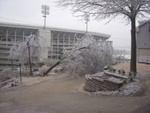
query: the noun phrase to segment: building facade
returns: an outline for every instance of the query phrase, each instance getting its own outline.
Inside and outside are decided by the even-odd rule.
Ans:
[[[46,29],[43,29],[43,27],[37,26],[24,25],[8,23],[0,23],[0,64],[1,66],[6,65],[10,65],[11,63],[10,59],[8,58],[9,54],[9,51],[12,45],[19,43],[25,40],[25,37],[30,35],[33,34],[39,38],[43,38],[44,40],[44,44],[43,42],[44,49],[42,49],[41,54],[40,61],[50,63],[48,62],[53,62],[57,61],[60,57],[61,51],[64,49],[72,49],[77,41],[78,38],[83,38],[81,37],[85,36],[85,31],[74,30],[68,29],[55,28],[51,28],[47,27]],[[92,32],[88,32],[97,40],[107,40],[110,36],[110,35]]]
[[[150,21],[146,21],[141,23],[140,24],[137,29],[137,59],[139,63],[150,63]]]

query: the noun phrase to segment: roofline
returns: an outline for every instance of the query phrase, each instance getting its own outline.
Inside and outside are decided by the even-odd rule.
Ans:
[[[46,28],[53,31],[54,30],[60,31],[73,32],[82,33],[86,33],[86,32],[82,30],[78,30],[66,28],[60,28],[52,27],[48,27]],[[107,38],[107,39],[111,37],[112,36],[108,34],[100,33],[96,32],[88,31],[88,34],[90,34],[103,37]]]
[[[0,22],[0,26],[9,27],[13,27],[24,28],[35,29],[39,30],[43,30],[43,26],[33,25],[22,24],[16,23],[12,23]],[[81,30],[70,29],[68,28],[63,28],[51,27],[47,26],[46,29],[47,30],[63,31],[70,32],[85,33],[85,31]],[[103,37],[107,39],[111,37],[111,35],[102,33],[94,32],[90,31],[87,33],[94,35]]]
[[[150,20],[145,20],[147,21],[140,21],[142,22],[141,25],[139,21],[139,26],[137,27],[140,27],[144,25],[149,22],[150,22]]]
[[[23,24],[15,23],[10,23],[4,22],[0,22],[0,26],[7,27],[14,27],[23,28],[36,29],[38,30],[40,27],[41,26],[38,26],[34,25],[36,26]]]

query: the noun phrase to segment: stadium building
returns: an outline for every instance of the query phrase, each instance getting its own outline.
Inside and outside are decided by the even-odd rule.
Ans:
[[[44,38],[45,44],[44,42],[45,48],[42,52],[41,50],[41,55],[42,55],[40,59],[41,62],[48,62],[46,63],[54,62],[60,58],[60,51],[64,49],[65,48],[70,49],[74,46],[77,41],[77,39],[82,37],[85,35],[85,31],[75,30],[70,29],[56,28],[48,27],[44,29],[40,26],[35,26],[19,24],[5,23],[0,23],[0,66],[9,65],[11,64],[11,62],[8,56],[9,56],[9,51],[12,45],[16,44],[25,40],[25,36],[29,36],[29,35],[33,34],[40,38],[40,37]],[[91,35],[97,40],[104,40],[104,41],[110,38],[110,35],[100,33],[92,32],[87,32]]]

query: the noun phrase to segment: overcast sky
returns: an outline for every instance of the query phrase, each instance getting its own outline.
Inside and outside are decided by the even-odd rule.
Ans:
[[[0,0],[0,22],[5,22],[20,23],[32,25],[39,25],[43,26],[44,20],[41,13],[41,6],[42,4],[47,5],[50,7],[50,15],[47,16],[47,26],[51,27],[66,28],[74,29],[79,30],[85,30],[85,22],[81,19],[83,18],[75,17],[73,16],[71,11],[69,8],[67,9],[56,7],[56,3],[54,2],[57,0]],[[130,24],[126,26],[126,22],[122,20],[124,19],[119,18],[110,22],[111,23],[106,24],[107,20],[103,21],[99,21],[93,20],[91,17],[89,24],[89,28],[88,26],[89,31],[97,32],[101,33],[110,34],[111,36],[110,41],[113,41],[113,46],[118,49],[123,49],[130,50]]]

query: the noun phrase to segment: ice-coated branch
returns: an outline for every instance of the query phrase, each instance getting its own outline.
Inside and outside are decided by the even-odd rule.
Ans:
[[[65,51],[64,53],[67,57],[62,61],[65,67],[65,69],[68,75],[73,76],[81,76],[87,74],[91,74],[96,73],[102,71],[103,71],[104,66],[111,64],[112,60],[112,55],[113,51],[112,51],[113,49],[110,43],[109,43],[105,41],[100,41],[102,40],[97,41],[91,36],[86,36],[82,38],[81,39],[76,45],[74,49],[69,52]]]

